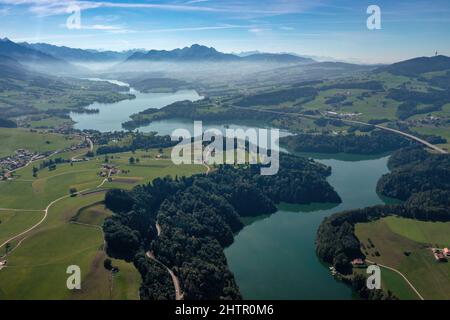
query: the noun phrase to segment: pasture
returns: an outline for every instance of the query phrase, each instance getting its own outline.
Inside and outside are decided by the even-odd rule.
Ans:
[[[156,149],[148,152],[141,151],[109,155],[107,160],[103,155],[84,162],[58,164],[55,170],[50,171],[46,168],[39,171],[36,178],[32,178],[32,166],[18,170],[14,180],[0,183],[0,202],[4,208],[15,209],[44,210],[53,200],[60,199],[49,208],[47,217],[43,222],[31,231],[11,242],[12,251],[7,255],[8,265],[0,271],[0,299],[138,299],[138,293],[141,280],[139,274],[132,264],[120,260],[112,259],[113,265],[119,268],[119,272],[114,274],[104,268],[103,263],[105,258],[103,234],[101,229],[104,219],[111,214],[101,203],[107,188],[131,188],[135,185],[150,182],[157,177],[172,176],[185,176],[205,172],[206,168],[201,165],[186,165],[176,166],[168,159],[156,159]],[[7,239],[26,230],[42,219],[44,212],[0,211],[0,239]],[[66,270],[69,265],[77,265],[81,268],[82,286],[81,290],[68,290],[66,286],[67,277]],[[105,161],[120,171],[109,180],[100,176]],[[71,197],[68,190],[72,188],[87,191]],[[69,160],[77,152],[58,156]],[[130,163],[130,157],[139,158],[139,162]],[[171,151],[164,149],[164,154]],[[40,166],[37,161],[34,166]]]
[[[446,234],[450,234],[450,229],[448,224],[443,225],[398,218],[392,217],[388,217],[373,222],[357,224],[355,230],[356,235],[363,245],[363,252],[369,260],[397,269],[407,277],[425,299],[450,299],[450,265],[447,263],[440,263],[436,261],[431,251],[431,244],[446,240],[441,237],[433,236],[433,230],[447,230]],[[385,278],[393,292],[400,292],[404,289],[400,288],[398,281],[393,281]]]

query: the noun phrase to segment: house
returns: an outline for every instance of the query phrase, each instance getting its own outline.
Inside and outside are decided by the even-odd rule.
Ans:
[[[359,258],[355,259],[350,263],[354,266],[352,267],[361,267],[365,266],[365,263],[363,259]]]
[[[436,250],[436,252],[434,254],[436,260],[440,262],[447,262],[446,255],[445,257],[444,253],[438,250]]]
[[[448,248],[444,248],[443,250],[443,254],[448,257],[450,257],[450,250]]]

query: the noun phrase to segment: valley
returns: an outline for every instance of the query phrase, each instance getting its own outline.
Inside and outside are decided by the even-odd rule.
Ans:
[[[393,270],[398,270],[427,299],[448,299],[447,283],[436,280],[449,274],[445,264],[436,264],[430,247],[448,247],[447,190],[450,121],[448,88],[449,58],[445,56],[412,59],[389,65],[361,65],[338,62],[320,62],[294,55],[258,53],[243,57],[198,45],[167,51],[98,52],[41,44],[24,44],[0,40],[0,99],[0,299],[148,299],[152,300],[181,298],[174,291],[174,276],[185,300],[220,299],[374,299],[418,299],[408,282]],[[279,175],[264,178],[254,174],[260,165],[174,165],[169,157],[175,142],[168,136],[177,128],[192,130],[194,121],[204,120],[204,128],[234,129],[273,128],[281,129],[282,162]],[[351,261],[358,258],[390,267],[383,269],[382,289],[370,294],[358,287],[365,269],[351,268]],[[73,264],[82,267],[82,290],[67,291],[65,267]],[[86,69],[93,62],[105,64],[101,69]],[[37,68],[30,57],[47,61]],[[424,163],[400,163],[416,157]],[[334,279],[330,274],[330,266],[339,272]],[[63,63],[65,72],[56,71]],[[439,290],[427,289],[431,283]]]

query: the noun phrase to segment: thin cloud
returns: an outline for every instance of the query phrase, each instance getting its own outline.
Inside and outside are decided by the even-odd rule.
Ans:
[[[1,8],[0,11],[0,16],[5,16],[9,15],[11,10],[10,9],[9,7],[4,7],[6,8]]]
[[[200,3],[207,2],[210,0],[191,0],[184,3],[187,4],[191,4]]]
[[[88,10],[102,8],[142,9],[156,9],[172,11],[213,12],[233,13],[254,16],[260,16],[277,15],[303,12],[307,9],[315,6],[315,1],[310,0],[301,2],[291,1],[285,1],[275,2],[266,0],[261,4],[257,4],[243,1],[216,1],[212,3],[206,0],[195,0],[182,4],[156,4],[135,2],[129,3],[119,2],[97,1],[48,0],[0,0],[0,3],[12,5],[27,5],[32,13],[42,16],[56,15],[65,14],[69,5],[76,5],[82,10]],[[194,5],[206,2],[211,5]]]
[[[163,29],[159,29],[147,30],[141,31],[147,33],[170,32],[177,32],[198,31],[216,30],[227,29],[233,29],[244,28],[248,28],[248,26],[234,25],[228,25],[224,26],[212,26],[192,27],[173,28]]]

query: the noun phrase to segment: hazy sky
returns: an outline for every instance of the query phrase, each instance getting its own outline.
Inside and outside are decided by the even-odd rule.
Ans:
[[[172,49],[197,43],[214,47],[223,52],[234,52],[258,50],[269,52],[294,52],[300,54],[333,57],[343,59],[353,59],[365,62],[390,62],[416,56],[433,55],[436,50],[443,54],[450,55],[450,0],[344,0],[340,1],[326,0],[161,0],[150,1],[140,0],[77,1],[55,0],[0,0],[0,37],[8,37],[15,41],[44,42],[72,47],[121,50],[133,48],[160,49]],[[381,30],[369,30],[365,24],[369,15],[366,11],[369,5],[378,5],[381,9]],[[72,3],[81,7],[81,29],[68,29],[65,24],[70,14],[66,11]]]

